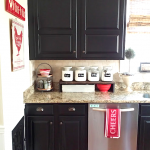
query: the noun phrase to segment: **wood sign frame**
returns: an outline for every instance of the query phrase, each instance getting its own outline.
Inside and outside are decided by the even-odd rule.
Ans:
[[[11,55],[12,61],[12,71],[17,71],[24,68],[24,26],[21,24],[16,20],[12,20],[11,23],[12,21],[11,25],[12,37],[12,42],[11,40],[12,46],[12,57]]]

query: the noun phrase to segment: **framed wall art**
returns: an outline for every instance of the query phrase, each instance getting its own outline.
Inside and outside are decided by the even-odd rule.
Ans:
[[[141,62],[140,65],[140,72],[150,72],[150,62]]]
[[[12,57],[11,55],[12,61],[12,71],[17,71],[24,68],[24,37],[23,39],[24,35],[24,26],[21,24],[16,20],[12,20],[11,26],[12,34]]]

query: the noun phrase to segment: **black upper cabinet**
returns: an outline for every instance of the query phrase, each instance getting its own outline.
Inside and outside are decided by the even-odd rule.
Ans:
[[[124,59],[125,28],[126,22],[125,23],[126,5],[126,0],[28,0],[28,8],[29,30],[29,42],[30,56],[30,60],[47,59],[90,59],[88,60],[97,59],[112,59],[110,60],[119,59]]]
[[[125,18],[125,11],[126,1],[124,0],[82,0],[82,10],[81,37],[81,58],[86,59],[116,59],[123,59],[124,57],[124,48]]]
[[[76,57],[77,42],[76,41],[76,31],[77,31],[76,27],[77,14],[76,16],[77,8],[77,1],[75,0],[28,0],[29,22],[29,43],[30,55],[30,59],[67,59],[65,58],[75,59]]]

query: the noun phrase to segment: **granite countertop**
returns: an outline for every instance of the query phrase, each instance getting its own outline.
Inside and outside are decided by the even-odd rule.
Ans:
[[[150,103],[150,98],[143,98],[143,94],[145,93],[149,93],[150,95],[150,90],[146,91],[146,90],[137,91],[129,92],[117,90],[116,89],[115,93],[110,92],[104,93],[97,91],[93,93],[64,93],[56,91],[50,92],[35,92],[32,94],[27,98],[24,97],[24,103]]]

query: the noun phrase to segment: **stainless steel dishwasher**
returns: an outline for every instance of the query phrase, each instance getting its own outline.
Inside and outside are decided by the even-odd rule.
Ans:
[[[137,141],[138,121],[138,116],[139,104],[89,104],[88,107],[88,150],[136,150],[137,148]],[[116,139],[112,138],[106,138],[104,135],[104,130],[105,116],[105,112],[106,108],[118,108],[122,110],[121,115],[121,131],[120,138]]]

